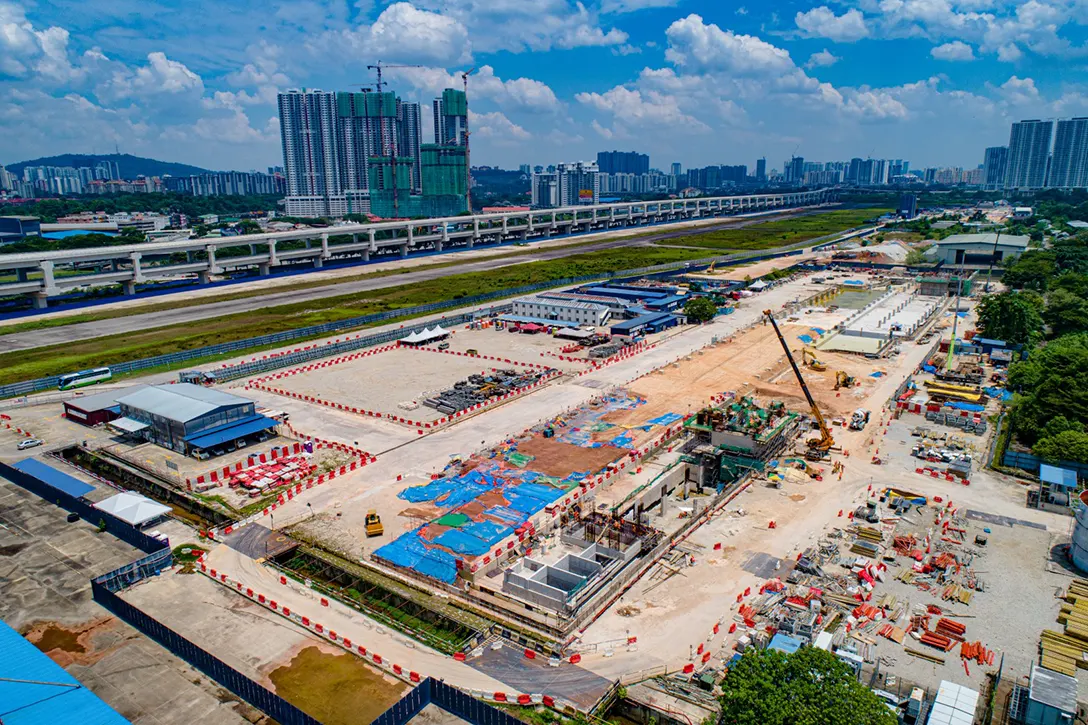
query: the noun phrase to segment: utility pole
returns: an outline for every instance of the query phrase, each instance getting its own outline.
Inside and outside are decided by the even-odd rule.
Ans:
[[[469,149],[470,135],[468,120],[467,95],[468,77],[476,71],[476,66],[466,72],[462,73],[463,86],[466,103],[465,124],[465,145],[466,167],[465,178],[466,176],[466,201],[467,211],[472,214],[471,197],[470,147]]]

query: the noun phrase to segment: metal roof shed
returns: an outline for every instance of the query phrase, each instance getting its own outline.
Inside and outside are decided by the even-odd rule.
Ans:
[[[45,723],[52,725],[124,725],[129,722],[8,625],[0,621],[0,692],[0,720],[6,725],[38,725]]]
[[[1040,465],[1040,479],[1044,482],[1056,487],[1076,490],[1078,484],[1077,475],[1074,470],[1064,469],[1044,463]]]
[[[40,481],[53,488],[78,498],[82,497],[94,490],[94,486],[88,484],[50,466],[39,460],[32,458],[27,458],[13,464],[14,468]]]
[[[1077,710],[1078,682],[1076,678],[1049,670],[1033,663],[1030,680],[1029,699],[1025,721],[1029,723],[1072,723]]]
[[[129,491],[125,491],[95,504],[94,507],[136,527],[139,527],[150,522],[161,518],[171,511],[170,507],[147,498],[139,494]]]
[[[188,383],[148,386],[118,399],[117,403],[169,420],[185,423],[224,407],[251,405],[252,401],[242,397]]]
[[[272,428],[279,425],[278,421],[262,415],[255,415],[238,422],[219,427],[190,436],[184,439],[190,447],[204,449],[209,448]]]

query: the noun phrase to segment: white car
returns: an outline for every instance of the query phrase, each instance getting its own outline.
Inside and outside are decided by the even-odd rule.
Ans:
[[[22,441],[18,443],[17,448],[19,451],[25,450],[43,445],[43,441],[39,439],[34,438],[30,438]]]

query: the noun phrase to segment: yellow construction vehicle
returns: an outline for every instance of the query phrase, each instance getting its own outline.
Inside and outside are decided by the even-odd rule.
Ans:
[[[836,382],[833,390],[838,390],[842,388],[851,388],[855,383],[855,378],[842,371],[838,371],[836,374]]]
[[[716,265],[716,260],[714,260],[705,271],[705,273],[710,274],[714,272]]]
[[[806,457],[812,460],[820,460],[834,447],[835,442],[818,406],[812,396],[797,364],[770,310],[765,310],[764,315],[771,323],[804,394],[819,428],[821,434],[819,438],[812,438],[806,441],[808,448]]]
[[[384,532],[384,528],[378,513],[373,509],[369,509],[365,518],[365,533],[368,538],[378,536],[382,536]]]
[[[812,349],[807,347],[802,349],[802,360],[803,364],[809,367],[813,370],[821,372],[826,370],[827,368],[826,364],[819,360]]]

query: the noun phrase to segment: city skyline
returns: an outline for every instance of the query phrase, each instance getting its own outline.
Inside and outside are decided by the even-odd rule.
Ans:
[[[422,68],[389,68],[385,78],[406,102],[421,103],[420,126],[432,128],[432,101],[443,88],[460,86],[460,71],[479,68],[469,80],[474,163],[506,167],[591,157],[604,148],[634,148],[651,155],[651,166],[752,163],[758,158],[910,157],[917,166],[977,166],[985,148],[1007,143],[1009,123],[1025,118],[1068,118],[1088,114],[1088,96],[1078,67],[1084,55],[1085,27],[1068,0],[979,3],[867,2],[737,5],[725,7],[702,0],[600,0],[583,5],[567,0],[499,7],[470,0],[381,3],[298,2],[269,13],[257,5],[228,6],[214,1],[153,13],[126,13],[99,2],[75,3],[64,0],[48,5],[0,2],[0,81],[12,108],[1,119],[0,161],[16,161],[59,152],[113,149],[218,168],[263,168],[280,157],[276,94],[294,86],[344,92],[375,82],[366,66],[378,60]]]

